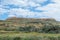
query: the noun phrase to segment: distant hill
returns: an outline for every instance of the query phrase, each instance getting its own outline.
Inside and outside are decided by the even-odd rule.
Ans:
[[[7,18],[6,21],[14,21],[12,20],[19,21],[24,21],[22,22],[27,21],[32,21],[30,22],[36,21],[34,22],[39,21],[57,21],[55,19],[51,18],[21,18],[13,17],[9,17],[11,18]]]
[[[35,28],[33,27],[40,29],[41,27],[47,27],[48,30],[52,25],[52,27],[56,27],[54,26],[59,27],[60,26],[60,22],[55,20],[56,19],[50,18],[38,18],[40,19],[36,18],[21,18],[13,17],[9,17],[11,18],[7,18],[6,20],[0,20],[0,30],[11,30],[9,31],[14,30],[19,30],[17,29],[21,30],[18,28],[23,27],[24,27],[23,30],[27,30],[25,28],[27,27],[31,28],[32,26],[32,29],[31,30]],[[22,28],[21,29],[22,31]],[[28,29],[29,28],[27,28],[27,29]],[[46,29],[47,28],[45,28],[45,29]],[[59,31],[60,31],[60,30],[59,29]]]
[[[0,20],[0,28],[2,24],[3,27],[8,26],[33,26],[40,27],[46,25],[44,24],[52,25],[50,24],[55,25],[60,25],[60,22],[59,22],[52,18],[39,18],[41,19],[35,18],[21,18],[13,17],[9,17],[11,18],[7,18],[6,20]]]

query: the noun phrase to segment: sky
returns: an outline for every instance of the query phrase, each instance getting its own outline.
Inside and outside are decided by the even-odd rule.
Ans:
[[[3,20],[10,17],[18,17],[31,18],[53,18],[60,21],[60,0],[0,0],[0,20]]]

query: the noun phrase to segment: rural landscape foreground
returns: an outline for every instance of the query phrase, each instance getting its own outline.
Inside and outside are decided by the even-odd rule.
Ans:
[[[35,18],[22,18],[10,17],[12,18],[8,18],[5,20],[0,20],[0,40],[60,40],[60,21],[56,21],[55,19],[51,18],[39,18],[41,19]]]

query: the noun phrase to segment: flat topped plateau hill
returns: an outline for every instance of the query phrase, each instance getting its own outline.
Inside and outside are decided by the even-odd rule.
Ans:
[[[39,18],[41,19],[35,18],[21,18],[13,17],[9,17],[11,18],[7,18],[6,20],[0,20],[0,28],[1,26],[5,27],[8,26],[6,27],[11,26],[34,26],[38,27],[43,26],[46,24],[47,25],[60,25],[60,22],[55,20],[56,19],[50,18]]]
[[[40,19],[36,18],[21,18],[13,17],[9,17],[11,18],[7,18],[6,20],[0,20],[0,30],[7,31],[18,31],[31,32],[39,32],[50,33],[48,32],[53,33],[60,33],[60,22],[55,20],[56,19],[50,18],[38,18]]]

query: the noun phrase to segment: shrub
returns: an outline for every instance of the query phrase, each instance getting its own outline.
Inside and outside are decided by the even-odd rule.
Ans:
[[[19,27],[19,31],[28,32],[34,32],[35,31],[35,27],[33,26],[30,26],[26,27]]]
[[[60,26],[56,25],[58,26],[45,26],[41,28],[43,29],[41,29],[43,33],[60,33]]]
[[[21,40],[21,38],[20,37],[16,37],[12,40]]]

